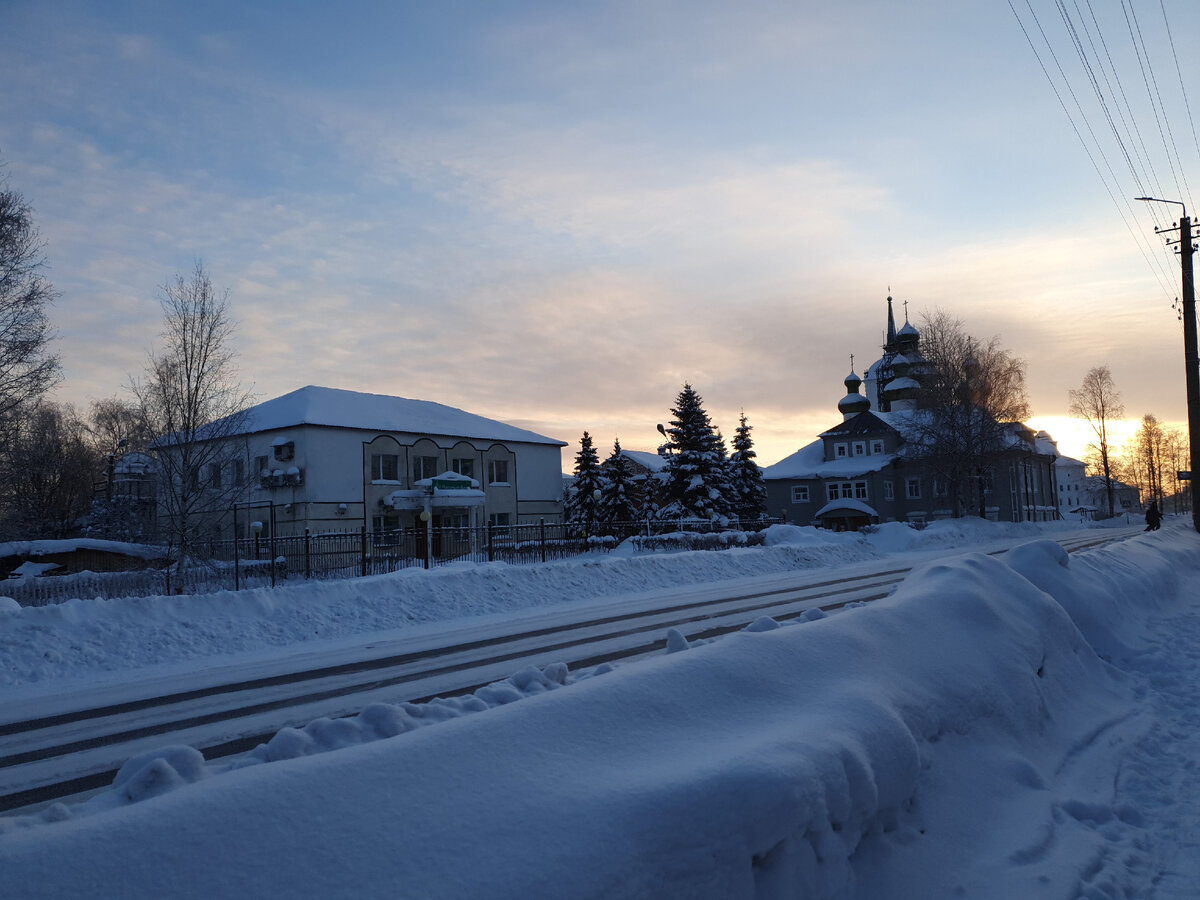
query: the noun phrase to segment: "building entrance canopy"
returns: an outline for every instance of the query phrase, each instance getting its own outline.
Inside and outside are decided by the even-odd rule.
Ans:
[[[414,511],[444,508],[483,508],[486,501],[486,493],[480,489],[479,482],[472,478],[452,472],[446,472],[434,477],[415,481],[413,489],[393,491],[384,498],[384,505],[394,509]]]

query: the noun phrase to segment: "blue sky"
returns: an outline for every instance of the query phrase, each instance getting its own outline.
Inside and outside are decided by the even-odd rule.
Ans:
[[[120,393],[157,338],[157,287],[201,258],[217,284],[229,288],[243,378],[263,400],[310,383],[435,400],[575,442],[586,428],[600,447],[652,448],[682,383],[692,382],[728,437],[745,409],[765,464],[790,453],[834,422],[852,352],[859,372],[878,355],[889,290],[914,316],[942,306],[983,339],[995,335],[1027,361],[1031,398],[1038,417],[1066,415],[1069,391],[1093,365],[1109,364],[1131,415],[1184,420],[1181,332],[1172,307],[1179,275],[1131,181],[1114,181],[1122,212],[1092,165],[1007,3],[340,3],[6,2],[0,10],[0,153],[10,183],[34,205],[58,299],[53,311],[66,377],[58,396],[79,404]],[[1195,3],[1134,6],[1180,165],[1174,180],[1120,4],[1096,4],[1095,13],[1165,195],[1190,201],[1188,175],[1200,185],[1200,151],[1183,93],[1200,114],[1200,64],[1191,53],[1175,61],[1163,22],[1164,7],[1178,49],[1200,30]],[[1053,3],[1013,4],[1036,40],[1039,22],[1086,112],[1090,88]],[[1115,165],[1121,157],[1093,100],[1087,120]],[[1065,423],[1053,430],[1076,453]]]

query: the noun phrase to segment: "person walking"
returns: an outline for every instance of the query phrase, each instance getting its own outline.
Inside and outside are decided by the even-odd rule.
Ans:
[[[1145,515],[1147,525],[1145,531],[1151,531],[1158,530],[1160,526],[1162,518],[1162,514],[1157,505],[1157,500],[1152,502]]]

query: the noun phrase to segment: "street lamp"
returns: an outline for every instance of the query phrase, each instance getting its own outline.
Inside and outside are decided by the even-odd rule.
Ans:
[[[427,570],[432,567],[432,559],[433,555],[432,542],[433,535],[432,530],[432,515],[428,506],[420,512],[419,519],[425,525],[425,556],[424,565]],[[431,503],[431,497],[426,497],[427,504]]]
[[[1191,220],[1187,215],[1185,203],[1179,201],[1148,197],[1137,197],[1139,201],[1166,203],[1182,206],[1182,214],[1178,222],[1182,279],[1182,313],[1183,317],[1189,438],[1190,460],[1189,484],[1191,488],[1193,527],[1200,533],[1200,510],[1196,506],[1195,479],[1200,471],[1200,360],[1198,356],[1193,263],[1194,249],[1192,239]],[[1161,229],[1169,232],[1175,229]]]

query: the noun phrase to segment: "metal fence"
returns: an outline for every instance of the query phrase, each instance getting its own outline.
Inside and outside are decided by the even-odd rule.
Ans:
[[[524,564],[546,562],[592,552],[607,552],[631,536],[655,547],[672,545],[709,548],[746,543],[749,536],[771,522],[766,519],[744,528],[738,523],[719,525],[708,520],[676,519],[655,521],[610,523],[590,534],[576,525],[541,522],[530,524],[468,528],[413,528],[381,532],[359,531],[288,535],[205,542],[180,575],[178,567],[118,572],[86,572],[50,577],[12,579],[0,583],[0,593],[29,606],[49,605],[76,597],[110,597],[206,592],[293,583],[300,579],[338,579],[388,573],[411,567],[438,567],[458,562]]]

